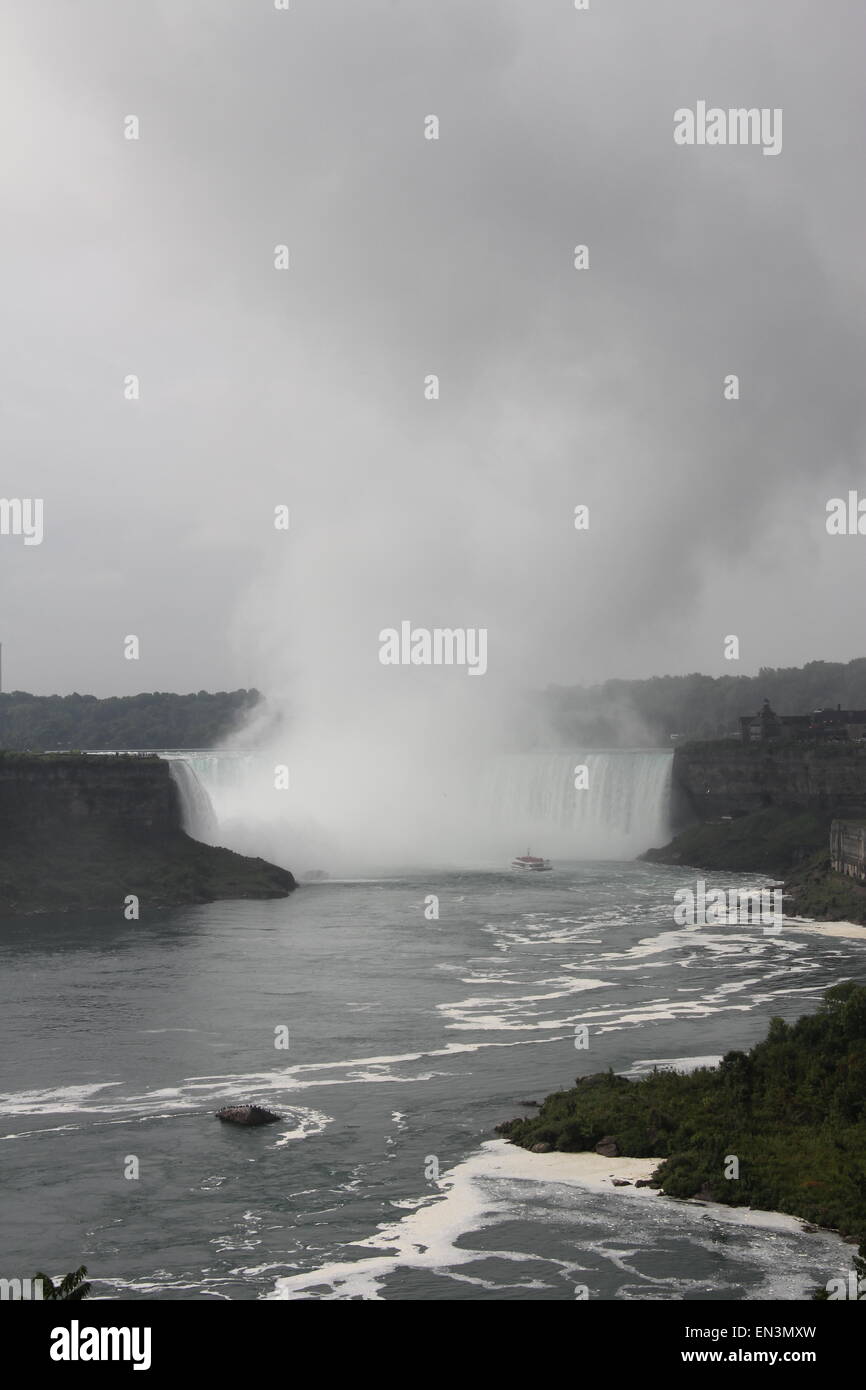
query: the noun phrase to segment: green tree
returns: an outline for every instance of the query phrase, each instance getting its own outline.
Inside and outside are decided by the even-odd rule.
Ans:
[[[59,1284],[55,1284],[50,1277],[43,1273],[39,1273],[34,1277],[42,1282],[43,1299],[48,1300],[81,1301],[88,1297],[92,1287],[91,1283],[86,1281],[87,1269],[83,1264],[76,1270],[65,1275]]]

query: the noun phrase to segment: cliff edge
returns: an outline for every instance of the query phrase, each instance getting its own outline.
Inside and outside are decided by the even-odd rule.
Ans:
[[[167,762],[155,756],[0,753],[0,918],[38,913],[114,909],[122,912],[127,896],[136,895],[142,909],[236,898],[265,899],[286,896],[296,886],[291,872],[265,861],[196,842],[183,831],[177,790]]]
[[[848,921],[866,925],[866,880],[838,872],[832,863],[830,849],[831,825],[851,817],[866,817],[866,745],[842,743],[742,745],[729,741],[684,744],[675,751],[673,769],[674,825],[678,832],[669,844],[646,851],[641,860],[686,868],[761,874],[784,880],[785,912],[822,921]]]

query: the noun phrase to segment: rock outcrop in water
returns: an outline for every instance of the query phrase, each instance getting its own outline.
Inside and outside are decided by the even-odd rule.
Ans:
[[[286,896],[296,885],[291,873],[275,865],[193,840],[182,829],[178,793],[167,762],[155,756],[59,754],[55,755],[0,752],[0,918],[38,913],[113,909],[121,914],[130,895],[138,898],[141,917],[154,908],[238,898],[268,899]]]
[[[281,1117],[261,1107],[254,1105],[226,1107],[216,1112],[216,1117],[225,1123],[233,1123],[238,1125],[255,1127],[279,1121]]]

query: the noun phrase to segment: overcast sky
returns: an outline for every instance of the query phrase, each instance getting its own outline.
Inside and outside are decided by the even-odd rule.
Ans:
[[[0,622],[4,689],[121,694],[150,690],[339,688],[342,699],[376,667],[380,629],[401,623],[487,628],[490,679],[538,686],[697,670],[718,674],[864,655],[864,536],[827,536],[826,500],[866,486],[864,464],[864,180],[866,8],[855,0],[592,0],[589,13],[561,0],[294,0],[286,13],[261,0],[4,0],[0,52],[3,323],[0,365],[3,443],[0,497],[45,499],[43,544],[0,535]],[[783,149],[676,146],[673,111],[697,105],[783,109]],[[274,506],[291,507],[290,532],[274,530]],[[740,662],[723,659],[725,635],[740,637]],[[141,400],[124,400],[124,377],[139,375]],[[426,374],[440,375],[440,400],[424,400]],[[590,530],[574,531],[576,504],[590,506]],[[740,400],[722,398],[726,374],[739,375]],[[589,269],[573,269],[575,244],[589,245]],[[124,660],[126,635],[140,637],[140,660]],[[286,243],[291,268],[274,269],[274,246]],[[126,116],[139,117],[140,139],[123,138]],[[440,119],[439,140],[423,138],[428,115]]]

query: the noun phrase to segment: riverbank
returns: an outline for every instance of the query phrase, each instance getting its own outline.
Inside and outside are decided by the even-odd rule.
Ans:
[[[780,1017],[772,1020],[766,1039],[747,1052],[727,1052],[717,1068],[699,1068],[688,1073],[657,1070],[635,1081],[610,1072],[578,1077],[574,1089],[549,1094],[536,1114],[506,1122],[497,1129],[508,1140],[545,1158],[550,1150],[565,1153],[601,1152],[608,1160],[622,1156],[646,1159],[661,1154],[652,1178],[667,1196],[692,1198],[783,1213],[834,1231],[855,1242],[866,1242],[866,990],[850,981],[827,991],[820,1010],[788,1026]]]
[[[521,1155],[514,1154],[514,1145],[505,1140],[487,1142],[483,1147],[487,1175],[520,1180],[565,1183],[595,1193],[613,1193],[628,1198],[657,1201],[668,1196],[660,1187],[649,1185],[655,1173],[664,1160],[660,1158],[604,1157],[591,1151]],[[700,1198],[672,1199],[707,1208],[715,1219],[735,1225],[748,1225],[763,1229],[825,1235],[847,1244],[836,1231],[814,1226],[802,1217],[782,1212],[725,1204]]]
[[[640,858],[647,862],[696,869],[762,874],[784,882],[783,897],[786,913],[818,921],[866,924],[866,888],[831,869],[829,842],[832,813],[771,807],[744,816],[696,824],[678,834],[667,845],[646,851]]]
[[[435,1196],[425,1197],[414,1209],[382,1225],[372,1235],[353,1241],[354,1257],[331,1260],[311,1272],[294,1273],[278,1278],[270,1300],[293,1300],[320,1296],[324,1287],[336,1298],[381,1298],[396,1275],[410,1271],[414,1281],[448,1271],[471,1287],[489,1276],[492,1254],[481,1234],[512,1208],[523,1218],[535,1211],[569,1231],[568,1217],[588,1208],[597,1218],[603,1211],[631,1241],[637,1226],[649,1226],[657,1242],[661,1230],[671,1238],[700,1221],[702,1238],[719,1244],[739,1241],[747,1231],[765,1232],[785,1250],[792,1269],[774,1286],[772,1280],[763,1296],[805,1298],[827,1276],[820,1269],[843,1273],[850,1262],[850,1251],[836,1233],[817,1229],[787,1214],[699,1201],[678,1202],[649,1187],[635,1187],[634,1182],[648,1177],[659,1159],[603,1158],[593,1152],[528,1154],[503,1140],[491,1140],[441,1176]],[[572,1247],[559,1253],[560,1276],[569,1282],[569,1297],[594,1296],[597,1287],[590,1249],[582,1246],[578,1264]],[[684,1297],[681,1281],[674,1276],[640,1276],[633,1266],[639,1239],[622,1266],[618,1252],[611,1254],[621,1279],[640,1281],[640,1292],[632,1288],[629,1296],[659,1296],[660,1287],[671,1297]],[[534,1255],[522,1290],[535,1287],[557,1267]],[[794,1239],[809,1235],[809,1250],[793,1261]],[[506,1243],[506,1266],[512,1268],[517,1257]],[[710,1280],[695,1280],[694,1289],[706,1287]],[[622,1284],[618,1285],[609,1296],[622,1296]],[[608,1202],[616,1197],[616,1213]]]

